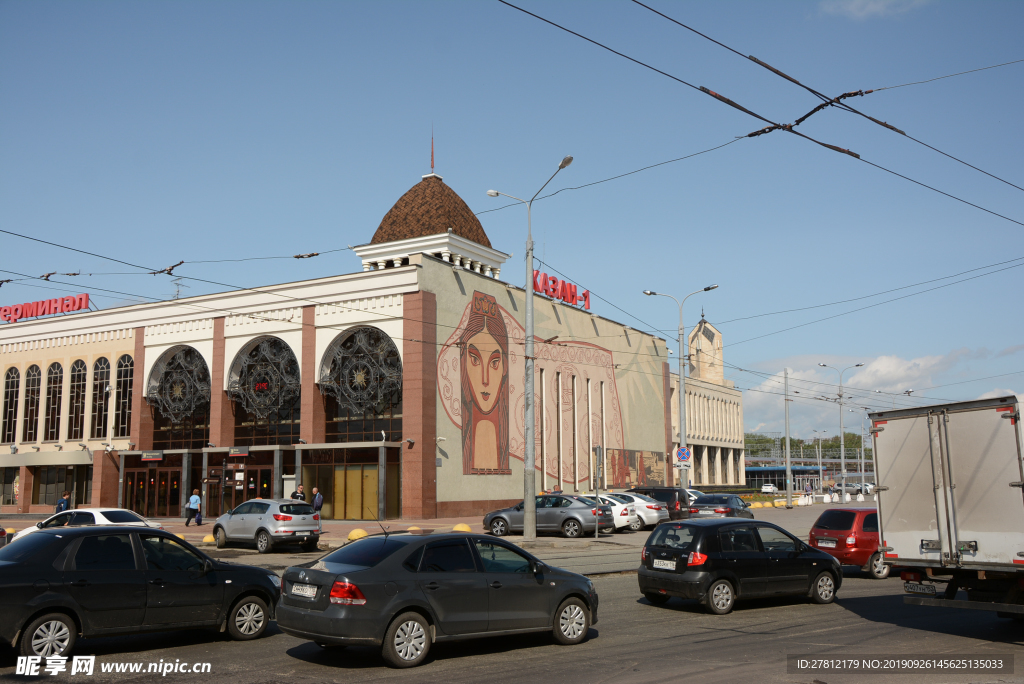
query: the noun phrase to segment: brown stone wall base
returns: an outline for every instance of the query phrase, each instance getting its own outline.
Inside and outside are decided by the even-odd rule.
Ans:
[[[95,450],[93,454],[93,472],[92,493],[90,507],[117,507],[118,482],[120,471],[120,459],[117,452],[106,453],[101,450]]]
[[[32,468],[21,465],[19,476],[19,495],[17,507],[19,513],[29,513],[33,494],[34,480],[34,472]]]
[[[523,499],[499,500],[452,501],[445,502],[437,501],[437,518],[465,517],[485,514],[497,510],[513,506],[519,503]]]

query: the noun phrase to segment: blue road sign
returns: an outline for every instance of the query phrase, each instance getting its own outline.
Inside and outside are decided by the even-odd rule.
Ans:
[[[691,454],[690,450],[686,447],[678,447],[676,454],[677,459],[682,462],[686,462],[690,460]]]

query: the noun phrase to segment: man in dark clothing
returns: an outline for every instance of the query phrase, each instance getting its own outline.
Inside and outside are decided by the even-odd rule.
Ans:
[[[297,486],[297,490],[292,492],[289,498],[304,501],[307,500],[303,491],[303,485],[301,484]]]
[[[323,497],[316,486],[312,490],[312,507],[318,518],[318,531],[322,534],[322,517],[320,515],[323,504]]]
[[[56,506],[55,513],[60,513],[69,509],[70,503],[70,491],[63,491],[61,499],[58,502]]]

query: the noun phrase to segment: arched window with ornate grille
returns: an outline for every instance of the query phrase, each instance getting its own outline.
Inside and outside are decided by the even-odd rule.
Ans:
[[[22,438],[22,442],[34,442],[38,440],[39,417],[39,409],[42,375],[41,369],[37,365],[33,365],[28,368],[26,375],[24,419]]]
[[[60,427],[63,381],[63,369],[60,363],[53,363],[48,367],[47,376],[46,403],[45,414],[44,441],[58,441],[60,437]]]
[[[338,336],[325,353],[320,365],[319,386],[326,399],[325,405],[326,423],[325,438],[327,442],[348,442],[379,441],[383,430],[388,441],[402,440],[402,389],[403,373],[401,360],[397,347],[388,335],[379,329],[361,325]]]
[[[115,401],[114,438],[129,438],[131,425],[131,409],[133,385],[133,374],[134,364],[131,355],[123,355],[118,360],[116,374]]]
[[[88,372],[88,368],[83,360],[76,360],[71,367],[70,378],[69,413],[67,440],[79,440],[85,438],[85,424]]]
[[[105,357],[101,357],[94,363],[92,395],[92,411],[90,437],[95,439],[107,437],[109,414],[108,389],[110,382],[110,363]]]
[[[2,411],[2,423],[0,423],[0,440],[4,443],[14,443],[16,438],[16,429],[20,388],[20,374],[17,368],[12,367],[5,373],[4,382],[4,391]]]
[[[277,444],[294,444],[298,442],[300,426],[300,375],[298,362],[290,347],[280,339],[273,337],[260,337],[250,342],[239,352],[231,366],[227,392],[232,397],[235,417],[235,445],[240,446],[251,446]]]
[[[206,362],[200,353],[191,347],[177,346],[168,350],[159,358],[151,371],[146,386],[146,401],[153,409],[154,426],[153,449],[198,449],[206,447],[209,437],[211,378]]]

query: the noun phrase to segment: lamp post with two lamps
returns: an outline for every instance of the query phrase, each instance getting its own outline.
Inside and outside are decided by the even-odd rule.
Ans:
[[[686,436],[685,391],[684,357],[688,358],[686,350],[687,344],[683,316],[683,307],[687,298],[692,295],[717,289],[718,284],[713,284],[686,295],[681,302],[672,295],[655,292],[651,290],[644,290],[643,294],[650,296],[662,296],[671,298],[677,303],[679,310],[678,338],[679,342],[678,366],[679,384],[678,396],[679,430],[679,448],[687,447]],[[688,487],[690,482],[681,482],[679,486]],[[681,472],[680,480],[684,479]]]
[[[563,158],[555,172],[535,194],[529,201],[493,190],[488,190],[487,195],[491,197],[504,196],[527,205],[528,229],[526,246],[525,323],[525,345],[524,420],[525,436],[524,473],[524,518],[523,539],[529,541],[536,540],[536,505],[535,450],[534,395],[534,302],[533,278],[534,272],[532,229],[532,203],[557,174],[572,163],[573,157],[568,155]]]
[[[842,492],[841,501],[845,502],[846,492],[846,473],[844,432],[843,423],[843,375],[845,371],[850,369],[864,366],[862,362],[841,370],[823,363],[818,363],[819,366],[836,370],[839,374],[840,380],[839,387],[838,402],[840,410],[840,462],[841,472],[840,472]]]

